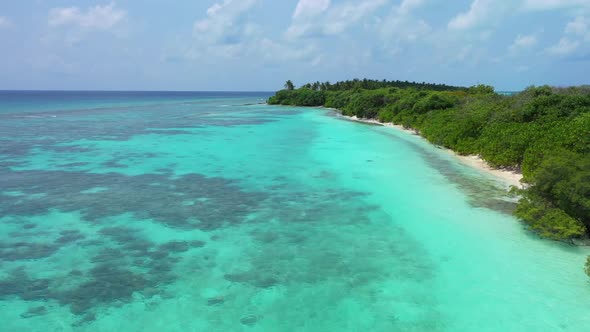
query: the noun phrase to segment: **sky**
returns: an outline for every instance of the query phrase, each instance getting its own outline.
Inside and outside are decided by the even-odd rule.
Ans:
[[[273,91],[281,88],[288,78],[298,85],[314,81],[335,81],[356,78],[365,78],[442,83],[465,86],[488,84],[501,91],[519,90],[531,85],[547,84],[561,86],[590,84],[590,0],[177,0],[0,0],[0,89],[81,90],[132,90]]]

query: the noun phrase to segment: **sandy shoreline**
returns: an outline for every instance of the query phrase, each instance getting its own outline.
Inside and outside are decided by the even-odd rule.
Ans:
[[[452,155],[463,164],[477,169],[492,175],[496,177],[508,185],[521,188],[522,186],[521,180],[523,177],[521,173],[514,171],[499,169],[491,167],[487,162],[480,157],[475,155],[463,156],[458,154],[454,151],[449,149],[443,148],[447,152]],[[342,115],[341,116],[352,121],[374,124],[397,129],[413,135],[417,135],[421,137],[418,132],[412,129],[407,129],[402,126],[391,123],[382,123],[374,119],[361,119],[355,116],[351,117]],[[332,109],[333,110],[341,114],[340,110]]]

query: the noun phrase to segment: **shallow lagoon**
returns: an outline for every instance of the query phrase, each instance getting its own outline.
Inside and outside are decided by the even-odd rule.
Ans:
[[[188,94],[68,96],[56,96],[0,96],[0,318],[6,331],[497,331],[547,330],[584,332],[590,324],[590,284],[582,268],[589,250],[536,239],[508,214],[513,207],[500,181],[458,163],[453,157],[414,136],[389,128],[353,123],[324,110],[276,107],[257,104],[266,94]]]

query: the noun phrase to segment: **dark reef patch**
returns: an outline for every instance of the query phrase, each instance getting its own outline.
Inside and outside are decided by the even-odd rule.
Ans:
[[[118,249],[112,248],[105,248],[101,250],[100,249],[99,253],[92,257],[90,260],[93,264],[94,263],[117,262],[123,259],[124,259],[124,255],[122,251]]]
[[[139,291],[152,284],[140,274],[119,268],[118,266],[110,264],[101,264],[91,270],[90,275],[92,279],[81,284],[77,287],[56,295],[57,299],[61,305],[69,305],[73,314],[85,314],[97,305],[102,305],[120,301],[127,302],[131,300],[134,292]]]
[[[0,187],[7,191],[19,191],[32,198],[25,200],[10,196],[3,197],[0,203],[0,215],[30,216],[46,214],[52,209],[68,212],[81,211],[82,217],[90,222],[98,222],[103,218],[119,216],[130,212],[138,219],[152,219],[168,226],[182,228],[197,228],[208,230],[242,222],[247,215],[255,211],[268,194],[260,192],[244,192],[239,186],[237,181],[222,178],[208,177],[198,174],[191,174],[176,178],[171,178],[165,174],[150,174],[135,176],[128,176],[116,173],[100,174],[81,172],[47,171],[23,171],[7,173],[0,178]],[[130,241],[134,235],[127,233],[113,234],[113,236],[124,237],[121,241]],[[108,191],[86,192],[96,187],[108,187]],[[184,201],[196,201],[191,205],[182,204]],[[42,197],[34,198],[40,193]]]
[[[0,141],[0,163],[4,159],[17,158],[25,156],[36,150],[67,154],[76,153],[87,153],[93,151],[92,147],[75,145],[71,143],[79,140],[98,141],[104,140],[115,141],[125,141],[137,135],[153,134],[170,135],[179,135],[194,134],[189,129],[217,126],[229,127],[262,124],[275,121],[266,112],[266,117],[236,117],[226,113],[212,116],[203,116],[203,112],[187,115],[188,109],[181,107],[168,107],[171,105],[144,105],[140,107],[119,107],[92,109],[64,110],[57,112],[43,112],[29,113],[26,118],[9,114],[0,114],[0,131],[3,137]],[[97,126],[97,119],[102,125]],[[162,107],[167,111],[162,113]]]
[[[193,133],[187,130],[173,130],[167,129],[169,130],[146,130],[145,134],[153,134],[170,136],[173,135],[190,135]]]
[[[50,278],[36,279],[30,278],[23,268],[14,269],[6,279],[0,280],[0,301],[13,296],[26,301],[42,301],[53,300],[63,306],[68,306],[73,314],[83,316],[93,315],[97,307],[106,306],[116,306],[120,303],[127,303],[131,301],[135,292],[155,294],[160,292],[159,287],[174,281],[176,277],[170,273],[174,262],[152,260],[145,269],[134,270],[124,268],[127,258],[124,252],[106,248],[92,260],[98,265],[85,272],[78,270],[73,270],[61,276]],[[23,315],[30,317],[42,314],[42,309],[32,309]]]
[[[76,242],[80,240],[86,239],[84,238],[86,237],[77,230],[66,230],[60,232],[60,236],[56,241],[56,243],[63,245]]]
[[[43,147],[45,151],[50,151],[58,153],[76,154],[81,153],[86,153],[94,151],[90,148],[73,145],[49,145]]]
[[[119,161],[114,160],[110,160],[112,161],[109,161],[101,163],[101,166],[107,168],[129,168],[129,166],[118,162]]]
[[[59,245],[44,243],[22,242],[17,242],[13,243],[0,243],[0,260],[8,261],[29,260],[39,259],[48,257],[55,253],[60,247]]]
[[[159,246],[160,250],[162,250],[166,252],[185,252],[189,250],[190,248],[189,243],[184,241],[173,241],[175,242],[170,242]]]
[[[90,163],[86,162],[72,162],[74,163],[69,163],[61,165],[63,167],[81,167],[90,165]]]

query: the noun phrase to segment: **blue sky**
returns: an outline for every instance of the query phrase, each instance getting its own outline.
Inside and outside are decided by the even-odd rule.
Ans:
[[[395,79],[466,85],[482,83],[494,85],[498,90],[517,90],[533,84],[570,85],[589,84],[590,62],[590,0],[265,0],[77,0],[2,0],[0,4],[0,89],[203,90],[276,90],[289,78],[299,85],[309,81],[334,81],[353,78]]]

